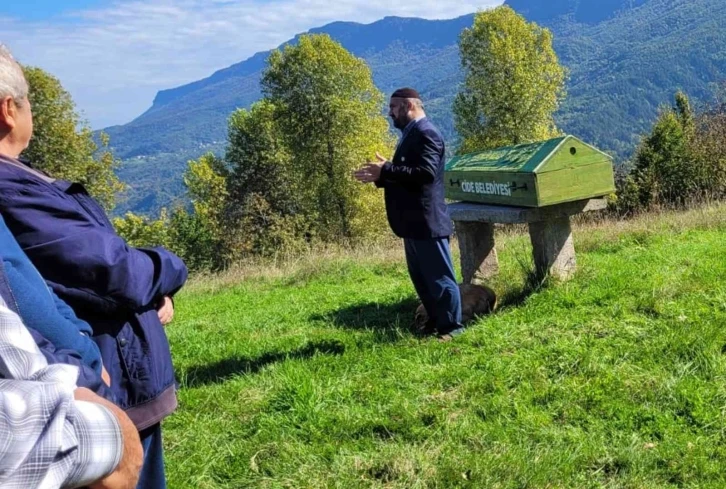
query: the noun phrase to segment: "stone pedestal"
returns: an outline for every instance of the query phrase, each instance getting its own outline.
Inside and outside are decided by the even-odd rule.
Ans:
[[[459,221],[455,222],[460,251],[461,268],[463,277],[463,284],[478,284],[484,282],[499,272],[499,266],[494,239],[494,224]]]
[[[572,277],[576,270],[576,257],[569,217],[563,217],[547,221],[530,223],[529,232],[533,250],[533,256],[537,275],[541,277],[548,275],[560,280],[566,280]]]
[[[576,260],[570,220],[571,216],[581,213],[604,209],[607,205],[605,199],[589,199],[580,201],[539,208],[526,208],[464,203],[449,204],[450,215],[455,223],[459,241],[461,265],[464,283],[473,283],[482,282],[498,273],[499,267],[495,245],[494,223],[512,224],[528,223],[536,271],[541,276],[549,275],[561,280],[566,280],[572,277],[576,270]]]

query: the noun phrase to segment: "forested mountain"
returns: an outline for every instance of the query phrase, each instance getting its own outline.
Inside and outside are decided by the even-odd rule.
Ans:
[[[530,0],[507,0],[507,4],[531,20],[538,22],[546,22],[557,18],[566,16],[577,22],[586,23],[597,23],[611,18],[625,11],[644,4],[647,0],[552,0],[545,1]]]
[[[698,100],[710,99],[716,83],[726,78],[726,10],[722,0],[601,0],[597,2],[577,0],[507,0],[509,4],[529,18],[552,29],[555,35],[555,49],[570,72],[567,100],[557,118],[562,129],[616,154],[621,161],[631,154],[641,134],[649,128],[661,104],[668,103],[676,89],[683,89]],[[119,175],[134,187],[119,210],[149,211],[168,204],[182,193],[181,175],[188,160],[210,150],[222,153],[225,142],[227,116],[237,107],[247,107],[260,97],[259,80],[268,53],[258,53],[250,59],[219,71],[206,79],[159,93],[150,109],[131,123],[106,129],[118,156],[125,161]],[[429,113],[446,134],[451,147],[456,140],[451,113],[451,103],[461,79],[457,43],[459,32],[472,23],[473,14],[455,19],[435,21],[389,17],[368,25],[340,21],[309,32],[326,32],[371,65],[376,85],[387,94],[397,86],[410,85],[418,88],[426,102]]]

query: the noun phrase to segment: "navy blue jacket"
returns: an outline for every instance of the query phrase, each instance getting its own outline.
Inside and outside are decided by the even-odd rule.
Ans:
[[[39,332],[31,327],[23,320],[24,324],[29,331],[32,337],[49,364],[68,364],[78,366],[79,374],[76,383],[77,387],[85,387],[110,400],[114,400],[111,391],[106,386],[97,372],[86,364],[78,353],[72,350],[57,348]],[[22,318],[21,311],[19,304],[20,295],[15,292],[11,285],[13,281],[7,273],[4,251],[4,247],[0,244],[0,295],[8,308],[17,314]],[[47,302],[43,295],[39,295],[37,301],[41,310],[47,309],[41,302]]]
[[[385,164],[376,185],[384,188],[387,217],[392,231],[401,238],[420,239],[447,237],[453,233],[453,227],[444,198],[444,189],[445,145],[441,133],[426,117],[414,124],[397,149],[391,162]]]
[[[187,270],[181,259],[163,248],[132,248],[118,236],[103,210],[87,193],[82,185],[59,180],[50,182],[22,168],[0,161],[0,212],[20,245],[55,292],[72,307],[78,316],[88,322],[93,329],[94,339],[100,348],[104,364],[112,380],[112,389],[118,405],[124,409],[140,430],[156,424],[175,409],[177,404],[175,379],[168,341],[155,309],[159,301],[165,296],[171,296],[182,287],[187,277]]]
[[[26,327],[37,331],[58,348],[75,351],[86,365],[100,375],[102,363],[99,348],[91,338],[92,328],[85,322],[77,318],[72,309],[60,299],[48,286],[36,268],[20,247],[0,214],[0,252],[9,286],[16,300],[12,301],[5,300],[8,304],[13,303],[17,306],[18,313]]]

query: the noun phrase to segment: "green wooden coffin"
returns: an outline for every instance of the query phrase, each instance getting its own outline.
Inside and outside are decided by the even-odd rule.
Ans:
[[[445,174],[446,197],[451,200],[528,207],[541,207],[607,195],[615,191],[613,163],[610,156],[570,135],[537,143],[520,145],[453,157],[447,164]]]

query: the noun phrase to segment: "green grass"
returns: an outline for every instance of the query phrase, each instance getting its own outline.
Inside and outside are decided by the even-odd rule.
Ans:
[[[726,207],[649,218],[629,223],[583,225],[575,231],[579,270],[575,279],[565,284],[549,284],[524,293],[530,251],[526,235],[504,235],[499,245],[502,273],[492,284],[502,297],[502,307],[492,316],[480,319],[465,335],[446,345],[413,336],[409,329],[417,303],[399,251],[321,259],[267,273],[248,274],[236,285],[234,277],[197,279],[177,300],[177,320],[168,330],[181,385],[179,411],[164,422],[169,488],[597,488],[725,487],[726,454],[724,419],[726,404]]]

